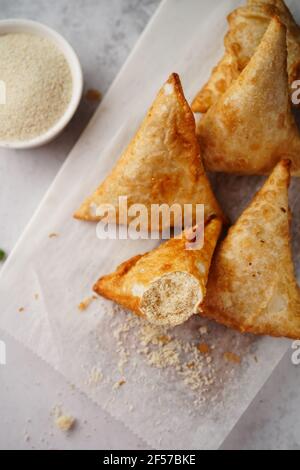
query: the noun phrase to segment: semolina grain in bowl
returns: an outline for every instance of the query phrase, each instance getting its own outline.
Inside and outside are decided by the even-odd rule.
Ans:
[[[4,104],[0,104],[0,141],[26,141],[42,135],[55,125],[65,112],[71,100],[72,94],[72,77],[69,65],[64,55],[56,45],[48,38],[29,33],[7,33],[0,36],[0,80],[5,90],[5,99]]]

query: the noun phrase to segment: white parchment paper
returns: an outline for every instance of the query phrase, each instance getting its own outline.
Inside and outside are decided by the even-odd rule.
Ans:
[[[71,154],[1,273],[0,286],[1,311],[0,326],[49,363],[97,403],[123,422],[153,447],[174,449],[195,448],[218,448],[271,373],[289,346],[289,341],[242,335],[197,317],[171,331],[158,331],[149,336],[147,325],[104,299],[94,299],[86,310],[80,311],[77,305],[91,295],[91,287],[99,276],[112,271],[117,265],[131,256],[152,249],[157,242],[151,241],[97,240],[95,225],[74,220],[71,215],[86,195],[96,187],[109,171],[134,134],[137,126],[161,85],[172,71],[181,74],[187,97],[191,98],[208,76],[211,68],[222,53],[222,39],[226,29],[225,15],[240,1],[168,0],[163,2],[90,124]],[[218,175],[212,178],[216,193],[228,216],[235,220],[265,179],[258,177],[242,177]],[[293,238],[297,273],[300,277],[300,226],[300,179],[292,183],[291,203],[294,213]],[[200,353],[196,347],[203,342],[211,349],[208,355]],[[234,353],[237,360],[225,360],[227,352]],[[295,1],[290,3],[300,17],[300,7]],[[159,351],[164,360],[157,361]]]

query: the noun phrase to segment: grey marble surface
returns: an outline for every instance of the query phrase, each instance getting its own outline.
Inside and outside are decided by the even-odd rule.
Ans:
[[[128,449],[145,448],[146,444],[67,384],[63,378],[16,342],[0,331],[0,339],[5,341],[7,346],[7,366],[0,366],[0,449],[56,448],[71,449],[85,448]],[[79,55],[83,68],[86,88],[96,88],[105,93],[158,4],[159,0],[37,0],[0,0],[0,19],[15,17],[35,19],[55,28],[69,40]],[[94,111],[96,107],[83,101],[75,118],[64,133],[53,143],[41,149],[15,152],[0,149],[0,246],[10,252],[70,150]],[[291,350],[289,352],[256,398],[223,445],[223,449],[300,449],[300,366],[296,367],[291,364]],[[78,423],[73,433],[67,437],[54,427],[51,411],[55,405],[61,405],[65,411],[76,416]]]

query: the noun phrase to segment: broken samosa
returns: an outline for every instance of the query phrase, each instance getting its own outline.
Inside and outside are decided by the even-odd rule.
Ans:
[[[283,0],[248,0],[247,5],[236,9],[228,16],[229,30],[224,40],[225,46],[225,53],[223,58],[215,68],[208,82],[197,95],[192,104],[192,111],[197,112],[206,113],[212,105],[214,105],[227,90],[248,64],[260,43],[267,29],[272,18],[275,16],[279,17],[281,21],[287,28],[287,36],[288,58],[287,62],[288,80],[292,94],[294,91],[292,85],[294,81],[300,79],[300,29]]]
[[[199,227],[193,230],[186,231],[178,237],[169,240],[147,254],[136,256],[120,265],[114,273],[100,278],[94,287],[94,291],[107,298],[114,301],[154,324],[161,325],[174,326],[182,323],[199,310],[205,296],[207,279],[213,253],[221,231],[222,223],[219,218],[214,218],[207,223],[204,232],[204,243],[202,247],[203,234],[198,233],[204,228]]]
[[[269,174],[277,163],[284,158],[292,160],[292,174],[300,177],[300,134],[293,115],[289,99],[286,65],[287,52],[286,45],[286,27],[275,17],[270,24],[264,37],[256,52],[247,66],[239,77],[221,98],[203,117],[199,124],[198,129],[200,144],[206,169],[210,171],[233,173],[248,175]]]
[[[228,234],[217,250],[212,264],[207,287],[207,293],[203,309],[204,315],[225,325],[239,330],[260,335],[267,335],[300,339],[300,290],[297,284],[293,263],[290,236],[290,214],[288,202],[288,191],[290,179],[290,161],[284,160],[277,165],[272,174],[234,226],[230,229]]]
[[[220,215],[221,211],[213,193],[201,161],[199,145],[196,135],[194,116],[184,96],[180,80],[177,74],[172,74],[160,91],[136,135],[117,163],[111,173],[93,194],[86,200],[75,214],[76,218],[84,220],[101,220],[95,212],[95,208],[108,204],[115,208],[117,216],[117,222],[121,223],[119,216],[119,197],[126,195],[129,209],[133,204],[140,204],[147,208],[150,217],[152,204],[166,204],[170,207],[174,204],[178,205],[184,210],[184,204],[192,204],[193,208],[198,204],[204,204],[206,220],[213,214]],[[178,221],[174,218],[169,225],[182,227],[182,220]],[[149,228],[153,230],[160,229],[165,227],[156,227],[152,224]],[[195,225],[198,221],[194,220],[191,225]],[[149,226],[151,221],[149,217]]]

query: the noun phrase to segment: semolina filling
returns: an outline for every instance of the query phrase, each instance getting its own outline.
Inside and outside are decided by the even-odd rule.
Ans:
[[[151,323],[159,325],[176,326],[186,321],[196,312],[199,305],[203,299],[203,291],[197,279],[189,273],[183,272],[174,272],[165,275],[151,283],[149,287],[143,294],[140,305],[140,310]]]

